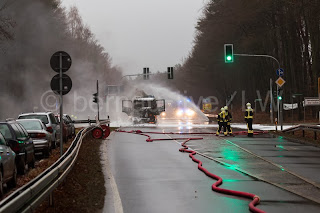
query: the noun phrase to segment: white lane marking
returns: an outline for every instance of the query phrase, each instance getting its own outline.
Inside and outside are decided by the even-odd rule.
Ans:
[[[240,172],[248,176],[272,185],[292,193],[309,200],[316,202],[316,203],[320,203],[318,199],[316,199],[311,196],[305,195],[298,192],[293,189],[288,188],[280,184],[278,184],[263,178],[255,175],[247,171],[235,166],[236,165],[230,164],[225,162],[220,159],[211,157],[206,154],[211,154],[209,153],[201,153],[197,151],[196,154],[200,155],[201,156],[214,161],[226,167],[231,168],[236,171]],[[234,145],[240,148],[241,149],[245,149],[233,143],[232,142],[225,139],[221,139],[229,143],[231,142]],[[181,143],[175,140],[173,140],[177,143],[181,145]],[[165,135],[168,136],[166,137],[173,138],[167,134]],[[305,180],[307,182],[313,185],[313,183],[311,183]],[[163,128],[163,133],[165,133],[165,131]],[[313,186],[317,187],[319,186],[315,185]],[[249,153],[251,152],[247,150]],[[254,153],[251,154],[255,155]],[[261,156],[258,157],[262,158]],[[193,150],[191,149],[190,149],[188,150]],[[273,163],[274,162],[270,163],[273,164]],[[305,179],[301,178],[302,179],[304,180]]]
[[[121,199],[116,182],[111,170],[111,166],[109,160],[109,158],[107,154],[107,147],[105,143],[102,148],[103,148],[103,153],[105,153],[104,159],[106,163],[105,162],[105,166],[108,178],[109,178],[112,193],[114,208],[115,213],[123,213],[123,208]]]

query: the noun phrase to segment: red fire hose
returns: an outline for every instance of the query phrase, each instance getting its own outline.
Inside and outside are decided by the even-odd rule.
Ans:
[[[259,204],[260,200],[259,196],[250,193],[232,190],[224,189],[219,187],[222,183],[223,182],[222,178],[214,174],[209,172],[207,169],[202,166],[202,162],[198,159],[197,159],[193,156],[196,155],[196,151],[190,150],[186,143],[190,141],[191,140],[200,140],[204,138],[174,138],[156,139],[152,139],[150,135],[147,134],[168,134],[185,135],[189,134],[194,135],[215,134],[213,133],[178,133],[148,132],[143,132],[139,130],[133,131],[134,130],[130,131],[116,130],[119,132],[129,133],[141,135],[147,137],[146,141],[149,142],[167,140],[185,140],[181,145],[184,147],[178,150],[181,152],[185,152],[190,153],[189,156],[194,162],[198,163],[198,169],[205,173],[208,176],[216,180],[217,180],[212,186],[212,190],[221,193],[235,196],[247,198],[252,199],[252,200],[249,204],[249,208],[251,212],[258,213],[265,213],[265,211],[259,209],[255,207],[255,206]],[[266,133],[262,131],[261,131],[256,133],[257,134]],[[238,132],[241,133],[243,132]]]

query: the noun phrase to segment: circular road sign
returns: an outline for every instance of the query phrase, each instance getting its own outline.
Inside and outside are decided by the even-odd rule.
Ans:
[[[276,70],[277,75],[280,77],[284,75],[284,69],[280,68]]]
[[[63,73],[64,72],[68,71],[71,66],[72,62],[72,60],[69,54],[63,51],[59,51],[55,53],[54,53],[51,58],[50,61],[50,65],[51,67],[54,71],[59,73],[61,68]]]
[[[68,94],[71,89],[72,87],[72,81],[70,77],[68,75],[64,74],[62,76],[62,95]],[[51,88],[54,93],[60,95],[60,75],[58,74],[54,76],[51,81]]]

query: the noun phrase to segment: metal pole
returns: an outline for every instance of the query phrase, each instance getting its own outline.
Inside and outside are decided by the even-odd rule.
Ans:
[[[304,123],[306,122],[305,118],[306,120],[306,112],[305,107],[306,109],[305,104],[305,100],[304,103]]]
[[[278,60],[274,57],[269,55],[264,55],[248,54],[233,54],[236,56],[252,57],[261,57],[270,58],[276,61],[278,65],[278,66],[280,70],[280,64]],[[277,97],[277,101],[278,115],[278,122],[280,122],[282,128],[282,121],[279,120],[280,116],[279,107],[279,101]],[[270,82],[271,86],[271,92],[272,90],[272,85]],[[278,91],[278,85],[277,87],[277,93]],[[271,123],[272,121],[272,116],[271,118]],[[272,98],[272,95],[271,96]]]
[[[272,78],[270,78],[270,115],[271,125],[273,122],[273,94],[272,85],[273,81],[272,83]]]
[[[98,120],[100,120],[99,111],[99,88],[98,79],[97,81],[97,100],[98,114]]]
[[[292,109],[292,114],[291,112],[292,116],[292,127],[293,125],[293,96],[291,92],[291,97],[292,107],[291,111]]]
[[[249,54],[233,54],[237,56],[253,57],[262,57],[271,58],[275,60],[278,64],[279,69],[280,68],[280,64],[278,60],[274,57],[269,55],[263,55]]]
[[[282,100],[278,101],[280,102],[280,117],[281,121],[280,119],[281,124],[280,122],[281,128],[282,131],[283,129],[283,107]]]
[[[280,120],[280,115],[279,104],[278,91],[278,84],[277,87],[277,118],[278,122],[282,122]]]
[[[62,157],[63,153],[63,93],[62,89],[63,91],[63,87],[62,83],[63,85],[62,74],[63,76],[62,69],[62,53],[60,53],[60,154]]]

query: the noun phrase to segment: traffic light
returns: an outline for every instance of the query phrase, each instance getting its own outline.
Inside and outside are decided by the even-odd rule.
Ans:
[[[234,59],[233,48],[233,44],[225,44],[224,47],[225,59],[225,63],[233,63]]]
[[[148,68],[143,68],[143,74],[144,80],[148,80],[149,78],[149,68],[147,67]]]
[[[98,103],[98,93],[94,93],[93,96],[93,101],[94,103]]]
[[[167,68],[168,72],[168,79],[173,79],[173,67],[169,67]]]
[[[277,97],[280,102],[282,99],[282,95],[283,91],[282,88],[279,88],[278,90]]]

